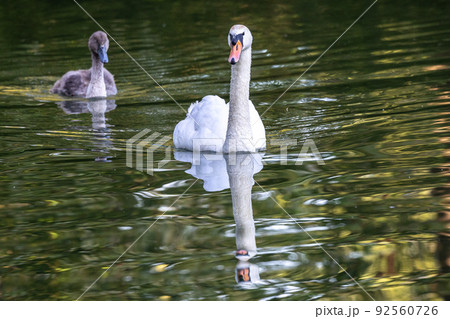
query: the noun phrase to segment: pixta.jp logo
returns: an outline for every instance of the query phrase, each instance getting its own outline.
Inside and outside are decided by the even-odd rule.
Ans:
[[[139,171],[145,172],[150,175],[153,175],[155,168],[161,169],[164,165],[170,161],[172,151],[171,146],[167,146],[165,145],[171,138],[167,136],[160,137],[162,133],[153,132],[149,129],[145,129],[126,141],[126,167],[134,168]],[[160,148],[165,148],[165,158],[155,163],[154,156],[154,152]],[[135,157],[135,163],[133,160]]]
[[[161,133],[153,132],[149,129],[145,129],[126,141],[126,166],[140,171],[153,176],[155,169],[160,169],[171,160],[172,148],[170,142],[172,137],[168,136],[162,136]],[[316,145],[312,139],[308,139],[303,142],[300,153],[292,153],[288,152],[288,147],[298,148],[300,142],[296,139],[270,139],[267,144],[267,150],[271,163],[275,159],[282,165],[303,165],[304,161],[309,162],[315,161],[319,165],[326,165]],[[208,161],[220,161],[224,158],[225,154],[208,151],[203,152],[203,149],[212,145],[223,145],[224,141],[221,139],[204,138],[200,139],[193,139],[192,161],[189,161],[194,165],[201,165],[201,156]],[[235,151],[225,155],[228,160],[228,164],[235,165],[237,153]],[[164,158],[156,160],[155,155],[156,151],[160,154],[164,151]],[[247,156],[255,156],[256,153],[249,152]]]

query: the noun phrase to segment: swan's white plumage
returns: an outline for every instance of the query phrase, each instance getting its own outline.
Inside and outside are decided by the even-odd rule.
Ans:
[[[203,185],[204,189],[209,192],[214,192],[224,190],[230,188],[230,182],[229,173],[227,169],[227,162],[223,154],[215,154],[201,153],[199,159],[197,159],[193,152],[187,151],[182,151],[176,150],[174,154],[175,159],[182,162],[191,163],[191,167],[187,170],[185,172],[196,178],[203,180],[204,184]],[[260,172],[263,168],[262,160],[264,153],[253,153],[247,155],[245,165],[240,162],[235,165],[234,169],[237,170],[246,165],[251,166],[251,173],[247,174],[252,176]],[[237,154],[236,156],[240,156],[242,154]],[[250,183],[253,185],[254,182]]]
[[[225,103],[224,99],[214,95],[207,95],[199,102],[192,103],[185,119],[178,123],[174,131],[173,139],[176,148],[180,149],[193,150],[193,141],[202,139],[201,146],[201,151],[209,151],[221,153],[226,136],[229,116],[229,104]],[[265,149],[266,142],[264,126],[252,102],[249,99],[250,123],[253,137],[252,142],[256,150],[260,150]]]
[[[222,153],[231,153],[254,152],[265,149],[266,143],[264,126],[253,104],[249,99],[249,86],[251,75],[251,47],[253,38],[249,29],[242,25],[235,25],[230,29],[228,40],[231,50],[229,60],[231,65],[230,100],[229,104],[219,97],[210,95],[205,97],[199,102],[193,103],[190,107],[186,119],[178,123],[174,131],[173,139],[176,148],[194,151],[206,151]]]

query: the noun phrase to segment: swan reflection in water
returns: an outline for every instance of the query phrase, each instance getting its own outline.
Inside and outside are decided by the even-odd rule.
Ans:
[[[193,152],[183,151],[175,151],[175,159],[180,161],[192,163],[192,167],[185,172],[204,181],[204,189],[210,192],[219,191],[230,188],[231,192],[233,211],[236,227],[236,247],[235,256],[238,260],[235,270],[236,276],[236,280],[239,284],[248,283],[254,283],[259,281],[259,270],[258,266],[248,261],[257,254],[251,195],[252,188],[254,184],[253,175],[262,170],[262,158],[263,154],[257,153],[248,154],[240,153],[236,154],[222,155],[202,153],[198,156],[200,158],[194,158]]]
[[[107,124],[105,113],[113,110],[117,107],[115,100],[103,99],[91,99],[89,100],[69,100],[57,102],[58,107],[62,109],[67,114],[71,115],[85,113],[91,113],[92,117],[92,129],[94,130],[93,135],[94,136],[93,143],[95,147],[95,151],[106,153],[108,153],[112,146],[112,143],[110,137],[110,131]],[[109,161],[107,156],[102,156],[95,159],[97,161]]]
[[[115,100],[97,99],[91,100],[69,100],[65,101],[57,102],[58,107],[62,109],[65,113],[71,115],[73,114],[90,113],[92,114],[92,128],[99,131],[106,130],[107,127],[106,122],[105,113],[115,109],[117,105],[115,104]]]

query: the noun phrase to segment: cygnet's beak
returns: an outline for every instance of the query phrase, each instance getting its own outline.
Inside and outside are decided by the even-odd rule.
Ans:
[[[232,42],[231,50],[230,55],[228,61],[229,63],[234,65],[236,63],[240,60],[239,59],[242,49],[242,46],[241,41],[238,40],[238,41],[234,43]]]
[[[101,46],[98,50],[98,54],[101,62],[105,64],[109,62],[107,52],[105,47],[103,46]]]

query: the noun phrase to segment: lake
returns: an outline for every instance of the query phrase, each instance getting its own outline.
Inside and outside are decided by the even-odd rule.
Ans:
[[[78,1],[147,72],[149,76],[110,38],[108,70],[114,74],[119,94],[96,105],[48,93],[54,82],[68,70],[91,67],[87,39],[100,28],[72,1],[41,1],[19,0],[0,3],[0,300],[235,300],[444,300],[450,298],[449,176],[450,28],[449,1],[378,1],[299,79],[300,75],[371,5],[373,1],[299,1],[289,0],[248,2],[176,1]],[[232,24],[245,24],[253,33],[253,55],[250,97],[263,120],[268,140],[293,141],[281,156],[279,147],[270,144],[266,151],[253,158],[251,169],[230,170],[228,157],[211,164],[204,157],[198,165],[189,164],[189,154],[174,152],[171,138],[175,125],[187,115],[181,110],[210,93],[229,100],[230,70],[227,34]],[[127,162],[127,140],[146,129],[170,140],[155,144],[154,160],[165,165],[149,172]],[[296,164],[305,142],[312,140],[325,164],[311,159]],[[253,258],[235,258],[242,240],[256,246]],[[253,209],[239,215],[239,194]]]

